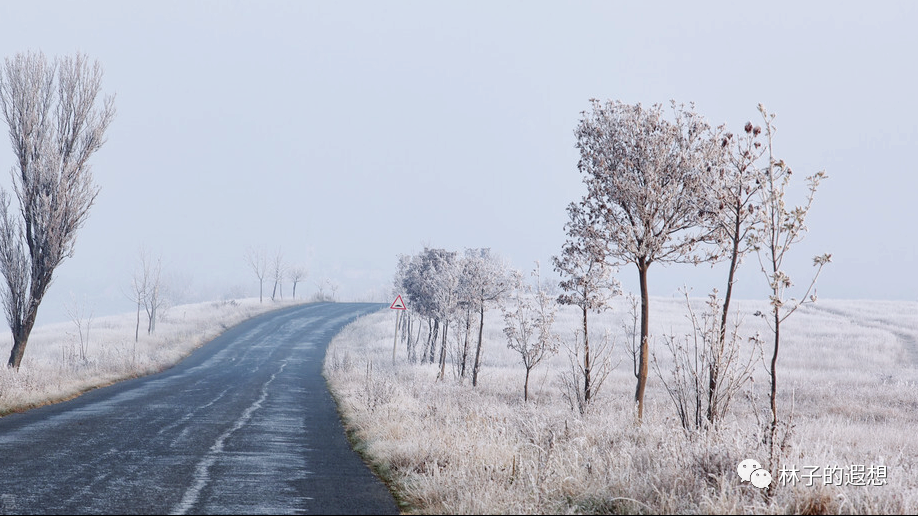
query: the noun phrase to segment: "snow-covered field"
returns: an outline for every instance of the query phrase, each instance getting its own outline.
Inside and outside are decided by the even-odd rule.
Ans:
[[[597,336],[607,328],[615,342],[613,357],[617,367],[606,381],[596,403],[583,417],[562,398],[558,373],[569,366],[564,352],[534,369],[528,404],[523,401],[524,370],[519,356],[507,348],[499,311],[491,310],[485,316],[485,352],[482,375],[476,389],[448,366],[447,381],[436,381],[438,365],[408,363],[402,342],[393,366],[394,310],[385,310],[356,321],[334,339],[326,356],[325,373],[346,419],[362,449],[400,493],[409,510],[425,513],[627,513],[915,513],[918,505],[918,302],[820,300],[797,311],[782,327],[782,346],[778,362],[779,416],[793,425],[780,463],[772,466],[788,475],[776,481],[773,497],[739,478],[736,467],[744,458],[756,459],[768,468],[768,449],[761,443],[762,429],[770,417],[767,370],[762,360],[756,364],[754,382],[735,400],[723,427],[716,432],[689,434],[683,431],[671,402],[658,377],[651,372],[643,425],[634,424],[634,377],[623,325],[632,325],[627,302],[618,297],[613,310],[592,318]],[[689,329],[684,299],[652,298],[651,306],[652,333],[683,333]],[[738,313],[746,314],[741,332],[769,334],[761,319],[749,315],[766,307],[763,303],[737,302]],[[554,328],[570,340],[580,320],[577,309],[564,308]],[[672,363],[658,337],[652,345],[664,373]]]
[[[124,379],[157,372],[172,366],[195,349],[234,325],[256,315],[295,304],[291,301],[261,302],[256,298],[212,302],[175,306],[160,314],[154,333],[146,335],[146,314],[141,314],[139,339],[135,342],[136,314],[132,313],[83,320],[83,345],[77,324],[73,322],[34,327],[19,372],[0,366],[0,415],[71,398],[89,389]],[[12,344],[10,338],[5,349],[8,354]]]

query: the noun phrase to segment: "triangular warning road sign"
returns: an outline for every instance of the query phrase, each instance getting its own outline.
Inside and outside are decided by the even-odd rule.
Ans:
[[[402,299],[400,295],[398,295],[394,302],[391,304],[390,309],[394,309],[405,310],[407,309],[405,304]]]

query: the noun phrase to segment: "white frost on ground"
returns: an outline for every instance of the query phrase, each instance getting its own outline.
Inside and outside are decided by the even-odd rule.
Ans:
[[[770,362],[769,331],[753,312],[768,309],[764,303],[735,302],[738,312],[744,314],[743,334],[759,331],[766,340],[766,359],[756,366],[754,384],[733,402],[731,412],[719,432],[689,435],[682,431],[672,403],[654,373],[650,374],[643,425],[634,425],[634,376],[622,324],[630,324],[627,304],[619,297],[612,311],[590,318],[597,336],[608,328],[616,342],[614,369],[593,409],[581,417],[562,398],[557,374],[569,365],[563,353],[533,370],[529,404],[522,401],[524,371],[518,354],[507,349],[499,311],[491,310],[485,316],[485,358],[478,388],[459,378],[450,365],[447,381],[436,381],[439,365],[407,363],[403,342],[396,365],[391,362],[395,318],[392,309],[372,314],[350,325],[333,341],[326,356],[325,373],[349,423],[369,454],[418,513],[568,513],[572,512],[739,513],[914,513],[918,508],[918,375],[918,302],[822,300],[795,313],[782,327],[783,339],[778,361],[779,415],[794,424],[782,460],[774,468],[800,468],[800,476],[817,469],[818,477],[778,486],[770,500],[763,491],[740,481],[735,467],[749,457],[766,464],[770,457],[761,442],[763,424],[770,420],[766,362]],[[684,299],[651,299],[652,334],[687,332]],[[855,486],[851,481],[851,466],[885,468],[885,485]],[[575,308],[561,310],[555,329],[570,340],[581,316]],[[652,346],[666,372],[672,363],[658,339]],[[822,478],[827,467],[842,467],[838,480]]]
[[[70,398],[95,387],[160,371],[173,365],[197,348],[232,326],[261,313],[293,305],[293,301],[261,302],[256,299],[242,299],[175,306],[161,314],[153,334],[147,335],[145,314],[141,314],[139,338],[135,342],[136,312],[92,319],[88,327],[88,337],[84,319],[83,354],[76,323],[70,322],[36,327],[32,332],[19,372],[0,366],[0,415]],[[11,337],[7,336],[9,345],[5,349],[12,349]]]

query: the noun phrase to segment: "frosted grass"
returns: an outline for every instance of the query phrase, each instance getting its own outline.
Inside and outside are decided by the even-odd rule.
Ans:
[[[161,371],[175,364],[194,350],[234,325],[259,314],[295,304],[283,301],[259,303],[258,298],[174,306],[160,315],[154,333],[147,336],[145,321],[142,314],[139,340],[135,342],[136,313],[95,318],[90,323],[85,358],[81,356],[77,325],[71,322],[40,326],[33,330],[19,372],[0,366],[0,415],[72,398],[90,389],[127,379]],[[8,335],[7,346],[2,349],[10,350],[13,342]]]
[[[623,324],[631,325],[627,302],[617,298],[613,310],[592,318],[597,335],[608,329],[617,342],[612,358],[619,362],[590,411],[582,417],[563,400],[557,374],[568,365],[563,353],[534,369],[529,403],[522,402],[524,369],[500,332],[500,315],[493,310],[485,316],[485,358],[478,388],[454,375],[437,383],[437,365],[407,363],[403,344],[395,365],[391,361],[395,315],[388,309],[352,323],[331,342],[324,371],[347,422],[366,454],[397,490],[412,513],[914,513],[918,506],[918,374],[918,303],[877,301],[823,301],[803,308],[782,326],[784,337],[778,363],[779,417],[794,424],[779,467],[886,466],[888,474],[884,486],[827,485],[823,482],[777,485],[773,499],[738,478],[736,464],[749,457],[766,464],[768,451],[761,441],[763,424],[770,420],[767,369],[759,362],[752,386],[735,401],[722,429],[704,434],[685,434],[658,379],[650,375],[643,426],[634,425],[634,376]],[[652,334],[688,332],[684,300],[653,298],[651,306]],[[764,321],[750,314],[767,308],[764,303],[736,302],[746,336],[757,331],[769,338]],[[561,310],[556,329],[570,338],[580,319],[576,308]],[[651,346],[666,371],[665,349],[657,342]]]

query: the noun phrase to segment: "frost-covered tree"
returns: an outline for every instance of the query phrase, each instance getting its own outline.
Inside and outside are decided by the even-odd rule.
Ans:
[[[292,283],[292,298],[295,299],[296,290],[297,284],[305,279],[307,275],[307,269],[302,266],[297,265],[295,266],[291,266],[287,272],[288,277]]]
[[[474,308],[474,302],[463,289],[462,282],[462,273],[463,267],[461,263],[467,260],[463,257],[460,261],[460,275],[457,296],[457,308],[453,317],[455,330],[453,334],[455,342],[453,350],[455,371],[457,376],[462,379],[466,378],[472,368],[468,367],[472,342],[473,325],[477,326],[478,313]]]
[[[721,160],[722,147],[717,132],[691,107],[673,105],[674,121],[667,120],[660,104],[650,108],[613,101],[602,104],[594,98],[592,112],[585,112],[575,132],[580,156],[578,166],[588,190],[582,204],[606,244],[606,255],[613,265],[634,264],[639,276],[641,295],[641,338],[639,359],[635,365],[637,414],[638,420],[642,420],[644,395],[648,376],[649,348],[649,298],[647,274],[652,263],[688,261],[695,259],[692,253],[702,238],[701,230],[704,214],[698,203],[710,187],[712,166]]]
[[[428,270],[432,280],[432,288],[431,292],[434,310],[438,320],[441,321],[442,331],[439,359],[440,370],[437,379],[444,379],[447,351],[449,323],[455,316],[460,307],[457,293],[459,278],[459,264],[458,253],[441,249],[430,249],[426,255]],[[430,360],[433,361],[433,353]]]
[[[5,280],[3,305],[13,336],[13,345],[8,366],[19,368],[42,299],[52,281],[54,271],[63,260],[73,254],[77,230],[84,224],[99,190],[93,180],[89,158],[105,143],[104,134],[115,114],[113,97],[109,96],[98,102],[103,74],[101,65],[80,54],[55,59],[50,63],[42,53],[27,52],[7,59],[0,75],[0,109],[9,128],[9,134],[16,163],[12,170],[13,189],[19,204],[17,214],[6,191],[0,192],[0,270]]]
[[[729,262],[725,294],[722,302],[717,299],[717,289],[713,291],[708,304],[709,308],[717,308],[720,314],[719,323],[713,330],[696,327],[696,332],[704,335],[705,355],[708,359],[707,366],[707,401],[706,416],[708,423],[714,424],[720,415],[724,414],[737,384],[736,379],[744,377],[736,371],[726,371],[730,364],[735,364],[737,338],[728,339],[729,314],[736,273],[746,254],[755,247],[759,235],[756,231],[761,207],[759,201],[763,180],[761,168],[759,163],[766,149],[760,140],[761,128],[747,121],[742,135],[724,134],[720,145],[726,150],[723,163],[717,170],[714,187],[710,190],[708,212],[712,230],[710,237],[717,245],[709,258],[713,260],[722,259]]]
[[[272,276],[274,280],[274,285],[271,298],[273,302],[275,300],[278,294],[278,290],[280,287],[280,298],[283,299],[282,290],[282,286],[283,280],[286,275],[287,264],[284,264],[282,251],[278,249],[275,254],[272,264]]]
[[[663,334],[663,346],[672,358],[672,365],[664,372],[654,352],[652,361],[654,370],[673,403],[683,428],[692,431],[711,427],[724,418],[733,399],[750,380],[755,366],[761,359],[760,340],[757,336],[750,339],[753,349],[745,358],[741,355],[740,348],[739,321],[734,324],[726,337],[722,336],[721,326],[722,304],[715,289],[710,295],[703,311],[699,314],[689,298],[689,290],[685,288],[683,292],[688,310],[688,318],[692,328],[690,334]],[[715,377],[716,381],[712,386],[710,379]],[[717,372],[716,377],[711,374],[715,368]]]
[[[160,310],[165,304],[164,288],[162,283],[161,264],[161,257],[151,257],[141,248],[139,268],[134,275],[132,286],[138,301],[138,311],[141,304],[148,318],[148,335],[155,333],[155,323]],[[135,330],[135,341],[138,339]]]
[[[458,307],[457,291],[459,274],[457,252],[441,249],[425,248],[422,252],[409,260],[403,275],[403,288],[414,311],[428,319],[429,330],[427,344],[422,351],[422,359],[432,363],[436,361],[436,344],[438,337],[442,339],[440,358],[441,371],[445,371],[445,357],[449,319]]]
[[[324,280],[314,282],[318,291],[316,293],[313,297],[314,301],[319,302],[336,302],[336,294],[339,288],[339,284],[328,278],[322,279]]]
[[[619,282],[612,277],[612,269],[606,262],[606,247],[594,220],[590,220],[590,213],[584,212],[582,203],[571,203],[568,207],[569,221],[564,225],[569,239],[563,244],[561,255],[553,257],[554,268],[562,277],[560,285],[564,292],[557,298],[560,304],[579,306],[582,313],[582,346],[575,343],[576,355],[580,358],[582,353],[582,365],[578,364],[577,370],[583,373],[575,375],[578,380],[582,380],[582,386],[574,386],[583,405],[589,405],[594,391],[593,378],[593,366],[589,336],[588,315],[589,311],[600,312],[607,308],[609,300],[620,293]]]
[[[407,286],[411,280],[412,268],[415,264],[414,257],[407,255],[399,255],[396,273],[393,279],[393,286],[392,295],[397,296],[401,295],[406,303],[406,308],[404,316],[402,320],[403,329],[402,334],[406,341],[406,355],[410,361],[416,361],[416,346],[420,336],[420,324],[417,324],[418,328],[418,337],[413,339],[412,328],[415,323],[415,319],[416,311],[413,305],[414,301],[409,295]]]
[[[777,381],[776,368],[779,349],[781,324],[802,305],[816,301],[815,287],[818,276],[825,264],[829,263],[832,255],[826,254],[814,257],[813,262],[816,269],[802,298],[788,298],[788,290],[793,284],[790,277],[784,270],[784,262],[791,247],[802,240],[807,230],[805,219],[811,207],[820,182],[827,177],[823,170],[806,178],[808,192],[804,204],[792,207],[787,206],[785,195],[792,177],[792,170],[784,161],[776,158],[773,149],[773,141],[775,130],[773,121],[775,116],[767,111],[760,103],[758,107],[765,123],[766,149],[768,159],[762,180],[764,185],[760,190],[760,204],[758,232],[755,247],[763,273],[769,282],[771,314],[760,314],[768,323],[773,333],[773,351],[769,369],[770,379],[770,397],[772,417],[770,428],[771,459],[775,459],[776,448],[775,437],[779,421],[776,402],[777,394]]]
[[[472,386],[477,386],[482,356],[484,319],[485,311],[490,304],[499,302],[511,291],[514,282],[509,267],[495,254],[485,247],[484,249],[467,249],[465,258],[463,261],[459,287],[463,297],[467,299],[470,308],[478,312],[478,332],[476,350],[472,370]]]
[[[84,297],[81,301],[71,292],[70,302],[65,305],[65,309],[72,322],[76,325],[80,348],[80,359],[84,361],[87,360],[88,349],[91,325],[94,317],[94,309],[88,305],[88,300]]]
[[[146,292],[146,287],[143,273],[139,271],[135,271],[133,275],[131,284],[132,294],[131,300],[135,303],[136,309],[135,332],[135,343],[139,341],[139,332],[141,316],[141,311],[143,306],[143,302]]]
[[[263,250],[250,247],[246,249],[244,257],[246,263],[259,280],[259,299],[260,303],[263,302],[263,288],[264,280],[267,276],[268,266],[267,253]]]
[[[445,372],[449,327],[457,328],[454,333],[457,338],[457,372],[461,378],[466,376],[472,335],[472,325],[477,324],[478,342],[472,369],[473,385],[477,385],[477,378],[482,352],[484,313],[488,305],[497,301],[509,291],[510,283],[506,265],[488,249],[466,249],[464,255],[443,249],[426,248],[414,256],[400,256],[394,283],[395,290],[405,297],[413,316],[427,320],[428,331],[426,344],[420,351],[421,361],[436,362],[436,344],[440,343],[439,363],[442,377]],[[413,341],[409,330],[408,337],[409,357],[414,356],[413,349],[418,343],[419,338]]]
[[[427,357],[427,350],[430,346],[432,339],[436,338],[437,325],[431,297],[427,293],[429,289],[428,279],[423,270],[423,254],[420,253],[412,256],[402,255],[399,260],[399,267],[396,278],[396,294],[400,293],[404,295],[404,300],[407,304],[409,315],[416,316],[420,319],[426,321],[428,329],[426,343],[420,350],[420,361],[423,362]],[[408,347],[408,356],[413,359],[417,357],[415,349],[420,342],[420,333],[417,340],[413,345],[409,340]]]
[[[456,358],[456,368],[459,378],[466,378],[471,341],[472,325],[478,315],[475,306],[475,299],[474,292],[471,288],[471,273],[474,269],[472,265],[474,251],[468,248],[458,264],[459,274],[457,286],[458,322],[461,325],[459,335],[457,335]]]
[[[551,330],[558,310],[555,301],[543,290],[539,270],[538,263],[532,274],[536,279],[536,288],[534,293],[531,286],[525,283],[519,274],[515,275],[512,307],[501,306],[505,324],[503,331],[508,340],[508,348],[518,353],[521,357],[525,370],[524,393],[524,401],[528,402],[528,388],[531,371],[545,358],[558,352],[560,338]]]

